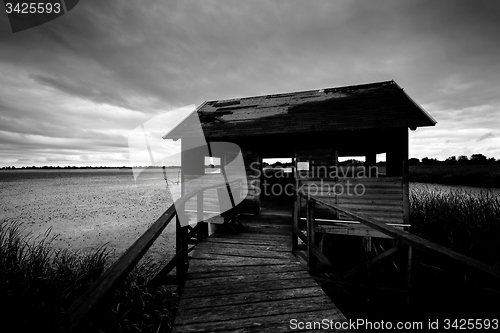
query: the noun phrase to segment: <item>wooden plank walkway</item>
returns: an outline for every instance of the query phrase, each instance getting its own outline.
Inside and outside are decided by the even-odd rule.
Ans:
[[[290,326],[292,318],[302,322],[320,321],[324,319],[339,321],[346,321],[344,316],[316,282],[312,278],[291,252],[291,216],[239,216],[245,228],[238,235],[215,234],[198,245],[193,252],[185,286],[175,321],[173,332],[276,332],[301,331]]]

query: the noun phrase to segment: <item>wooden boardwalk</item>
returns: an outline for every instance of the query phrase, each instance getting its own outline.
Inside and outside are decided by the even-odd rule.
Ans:
[[[292,319],[302,322],[321,321],[325,319],[337,321],[346,321],[344,316],[291,252],[291,217],[262,215],[260,216],[239,216],[245,228],[238,235],[215,234],[198,245],[193,252],[181,301],[176,317],[173,332],[277,332],[300,331],[291,326]]]

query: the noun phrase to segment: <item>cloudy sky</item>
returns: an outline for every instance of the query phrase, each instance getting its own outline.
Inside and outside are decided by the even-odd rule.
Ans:
[[[500,1],[423,1],[419,0],[327,1],[242,1],[105,1],[81,0],[73,10],[59,18],[40,26],[13,34],[5,12],[0,12],[0,166],[55,165],[129,165],[127,139],[131,131],[151,119],[178,108],[211,100],[342,86],[394,79],[409,95],[439,122],[435,127],[420,128],[410,134],[410,157],[443,159],[449,156],[479,153],[500,159]]]

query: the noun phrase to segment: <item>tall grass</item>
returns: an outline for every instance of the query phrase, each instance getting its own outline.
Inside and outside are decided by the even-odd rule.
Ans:
[[[65,250],[57,250],[50,246],[55,237],[50,235],[50,228],[42,237],[37,238],[21,229],[20,222],[4,222],[0,226],[0,301],[4,310],[1,314],[4,319],[1,324],[6,331],[17,328],[23,330],[28,330],[32,327],[41,327],[48,326],[56,318],[91,284],[100,276],[103,271],[108,254],[104,247],[89,255],[82,255]]]
[[[65,250],[55,249],[51,244],[57,235],[51,236],[50,228],[43,236],[37,238],[21,229],[21,224],[14,221],[0,221],[0,317],[3,332],[33,332],[51,328],[56,320],[63,314],[65,310],[81,296],[87,288],[97,280],[108,264],[108,250],[101,248],[90,254],[85,255]],[[166,286],[151,288],[147,285],[149,279],[154,275],[156,266],[146,261],[137,267],[117,290],[107,304],[99,311],[100,315],[87,324],[85,330],[89,332],[155,332],[159,330],[168,331],[171,323],[173,309],[177,300],[175,293]]]
[[[415,188],[410,191],[410,217],[412,224],[412,233],[471,257],[497,267],[500,265],[500,196],[494,192],[485,190],[473,193],[463,189],[443,190],[438,190],[426,188]]]
[[[142,261],[130,274],[122,286],[116,289],[113,296],[103,308],[99,316],[95,316],[93,320],[85,326],[84,332],[155,332],[167,332],[171,331],[174,317],[174,312],[179,303],[179,297],[177,293],[176,286],[151,286],[147,283],[156,275],[158,264],[151,261]]]

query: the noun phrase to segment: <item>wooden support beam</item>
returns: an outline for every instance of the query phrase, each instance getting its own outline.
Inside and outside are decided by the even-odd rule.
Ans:
[[[311,247],[310,245],[310,250],[314,255],[319,261],[325,265],[329,266],[333,266],[333,265],[329,259],[325,256],[317,246],[313,245]]]
[[[307,244],[308,242],[307,236],[297,227],[293,226],[292,229],[293,233],[301,239],[301,241]]]
[[[389,249],[378,255],[370,260],[369,264],[370,266],[383,259],[397,252],[399,248],[400,247],[396,246]],[[343,278],[347,278],[366,267],[362,264],[354,267],[345,272],[340,276]]]
[[[411,282],[412,262],[412,248],[411,246],[407,246],[407,260],[406,279],[406,283],[408,291],[407,296],[407,304],[410,309],[411,301]]]
[[[370,153],[365,155],[365,166],[367,171],[368,171],[370,166],[372,166],[376,165],[376,154],[374,153]]]
[[[166,279],[168,275],[176,266],[182,255],[179,251],[167,264],[167,265],[158,272],[149,283],[149,285],[159,285],[164,283],[164,279]]]

